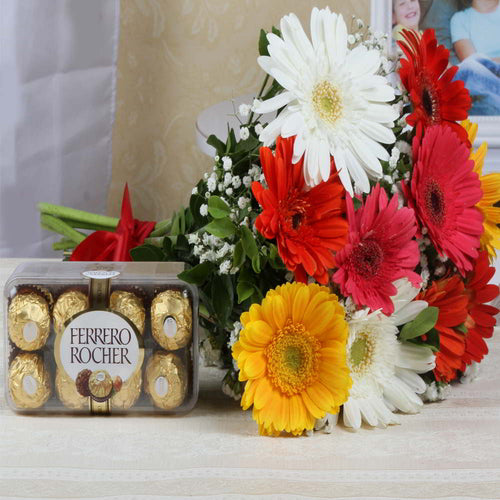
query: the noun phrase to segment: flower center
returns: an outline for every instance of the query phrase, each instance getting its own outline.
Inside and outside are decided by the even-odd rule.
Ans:
[[[357,245],[353,252],[351,259],[352,264],[363,277],[368,278],[376,276],[383,261],[383,250],[377,242],[373,240],[364,240]]]
[[[440,225],[444,222],[446,209],[445,197],[441,188],[437,182],[433,179],[428,181],[426,186],[424,200],[425,198],[425,208],[428,216],[434,224]]]
[[[341,95],[339,89],[327,81],[323,81],[315,86],[312,95],[312,100],[314,109],[321,119],[333,125],[343,114],[343,105]]]
[[[374,342],[371,336],[368,332],[363,332],[358,335],[350,347],[349,356],[349,362],[351,370],[355,373],[359,374],[364,372],[371,364],[373,360],[374,346]]]
[[[424,109],[431,124],[435,124],[440,122],[439,109],[439,101],[438,96],[435,90],[432,85],[424,83],[424,86],[422,92],[422,105]]]
[[[304,223],[307,217],[307,211],[309,207],[309,203],[303,198],[303,194],[296,189],[293,189],[285,200],[280,201],[280,212],[288,227],[296,231],[299,230],[300,226]]]
[[[269,377],[274,387],[289,396],[302,392],[317,378],[320,344],[312,335],[307,332],[302,324],[294,324],[289,320],[285,327],[277,333],[270,345],[266,348],[267,365]]]

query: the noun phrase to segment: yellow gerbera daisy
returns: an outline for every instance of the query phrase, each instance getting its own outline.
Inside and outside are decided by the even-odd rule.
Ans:
[[[483,215],[483,224],[484,230],[481,239],[481,248],[487,251],[491,260],[496,257],[496,253],[495,249],[500,249],[500,230],[498,226],[500,222],[500,207],[494,207],[500,200],[500,173],[496,173],[488,174],[483,176],[482,172],[488,147],[487,143],[482,143],[477,150],[471,149],[470,159],[474,161],[474,170],[479,176],[483,193],[481,201],[476,205]],[[467,132],[469,139],[472,145],[477,135],[478,125],[467,120],[461,123]]]
[[[253,404],[253,418],[258,422],[260,434],[277,435],[283,431],[296,435],[314,427],[315,419],[323,418],[326,413],[338,413],[339,407],[348,399],[348,392],[352,384],[346,359],[346,346],[348,330],[343,308],[339,303],[336,295],[330,293],[329,289],[315,284],[288,283],[269,291],[261,304],[254,304],[241,317],[243,328],[232,352],[240,371],[239,380],[247,381],[241,402],[242,407],[246,410]]]

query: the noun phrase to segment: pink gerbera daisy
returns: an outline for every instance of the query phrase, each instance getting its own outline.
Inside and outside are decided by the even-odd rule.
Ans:
[[[417,232],[416,222],[413,210],[408,208],[398,208],[398,196],[394,195],[389,202],[386,192],[377,184],[362,206],[355,212],[351,196],[346,200],[349,226],[348,244],[336,254],[336,263],[339,268],[333,276],[333,281],[339,284],[343,294],[351,296],[357,305],[366,306],[373,310],[381,309],[386,314],[392,314],[395,310],[390,297],[397,294],[397,289],[392,283],[398,279],[405,277],[416,286],[420,285],[421,277],[413,271],[419,261],[419,251],[417,242],[413,238]]]
[[[403,183],[403,191],[410,207],[414,208],[417,219],[420,225],[428,230],[428,235],[440,256],[446,255],[457,267],[462,274],[471,270],[478,253],[483,226],[481,212],[474,206],[481,200],[482,194],[480,181],[477,174],[473,172],[474,162],[469,159],[470,151],[460,140],[456,133],[447,126],[437,125],[427,129],[422,140],[415,138],[413,144],[413,152],[414,164],[411,182]]]

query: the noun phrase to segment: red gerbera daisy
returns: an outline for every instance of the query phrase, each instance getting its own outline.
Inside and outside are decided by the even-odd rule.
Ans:
[[[256,228],[265,238],[277,240],[277,245],[280,256],[288,269],[294,272],[297,280],[305,282],[308,275],[325,285],[328,281],[328,270],[335,266],[333,252],[339,249],[345,244],[347,233],[347,222],[344,216],[345,210],[345,191],[336,173],[332,175],[328,181],[306,191],[303,174],[303,158],[297,163],[292,163],[294,137],[285,139],[277,137],[275,156],[267,146],[260,149],[261,164],[269,188],[265,189],[259,182],[253,182],[252,192],[264,211],[256,219]]]
[[[477,174],[473,172],[474,163],[469,158],[469,150],[451,129],[441,126],[434,126],[427,129],[421,143],[416,136],[413,142],[413,153],[414,163],[411,183],[403,183],[403,191],[410,207],[414,208],[417,219],[421,226],[427,228],[429,237],[440,255],[446,254],[463,274],[472,269],[473,261],[477,258],[480,239],[483,229],[481,212],[474,206],[481,200],[482,194],[480,182]]]
[[[423,35],[411,30],[403,30],[404,40],[398,42],[406,57],[401,59],[400,77],[409,94],[413,107],[413,111],[407,118],[407,124],[417,127],[417,135],[421,137],[423,128],[442,123],[451,127],[459,136],[462,142],[469,144],[467,134],[457,122],[467,118],[471,102],[469,93],[461,80],[452,81],[458,69],[457,65],[447,69],[449,61],[449,50],[442,45],[438,45],[434,30],[426,30]]]
[[[496,308],[486,304],[498,297],[499,287],[493,284],[487,284],[495,273],[495,269],[489,265],[488,254],[486,251],[481,251],[472,272],[467,275],[465,283],[465,293],[468,298],[468,303],[467,307],[468,313],[465,326],[467,327],[465,346],[465,352],[462,359],[463,362],[461,370],[464,371],[466,365],[471,364],[472,361],[480,362],[484,355],[488,353],[488,346],[483,339],[492,337],[494,327],[496,323],[495,315],[500,311]]]
[[[459,275],[454,276],[436,281],[426,290],[417,296],[415,300],[424,300],[431,306],[439,308],[438,320],[434,328],[439,332],[440,346],[439,351],[436,356],[436,365],[434,372],[437,381],[449,382],[455,378],[457,371],[462,369],[462,361],[465,351],[465,334],[456,328],[465,322],[467,317],[467,297],[464,291],[464,284]]]
[[[385,314],[393,314],[394,306],[390,297],[398,293],[393,281],[406,276],[416,287],[420,285],[421,277],[413,271],[419,261],[419,251],[417,242],[413,239],[417,229],[413,210],[408,208],[398,208],[398,198],[396,194],[389,202],[386,192],[377,184],[362,206],[355,212],[351,196],[347,196],[347,210],[349,226],[349,240],[347,245],[336,254],[336,263],[339,268],[333,277],[333,281],[339,284],[344,295],[350,295],[356,304],[369,307],[373,310],[381,309]]]

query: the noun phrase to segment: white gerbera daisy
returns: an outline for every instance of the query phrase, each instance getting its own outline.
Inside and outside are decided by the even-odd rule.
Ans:
[[[405,413],[417,413],[424,404],[418,395],[426,391],[426,384],[418,374],[427,372],[435,367],[435,357],[431,349],[404,342],[400,342],[397,337],[398,331],[397,326],[409,322],[428,306],[425,301],[412,301],[419,290],[411,285],[405,278],[394,282],[398,289],[398,294],[393,298],[395,313],[389,317],[379,311],[369,314],[367,310],[357,311],[349,322],[348,359],[353,384],[349,399],[343,406],[344,424],[357,430],[363,421],[372,426],[384,426],[399,423],[399,417],[392,412],[399,410]]]
[[[260,140],[266,145],[271,145],[279,135],[286,137],[296,136],[294,147],[293,162],[297,163],[304,155],[304,174],[307,185],[313,186],[330,177],[330,154],[334,157],[335,163],[344,187],[353,195],[352,181],[364,192],[369,192],[369,178],[378,179],[382,176],[382,168],[379,160],[389,161],[389,154],[379,143],[392,144],[396,140],[390,126],[399,115],[388,102],[394,100],[394,92],[386,78],[378,73],[381,63],[381,54],[379,50],[370,50],[362,45],[348,50],[347,29],[342,16],[331,12],[328,8],[320,10],[314,8],[311,15],[311,42],[307,37],[297,17],[293,14],[283,17],[280,26],[283,39],[271,33],[267,35],[269,56],[261,56],[258,60],[260,66],[284,87],[284,92],[257,105],[256,112],[264,114],[286,107],[260,134]]]

